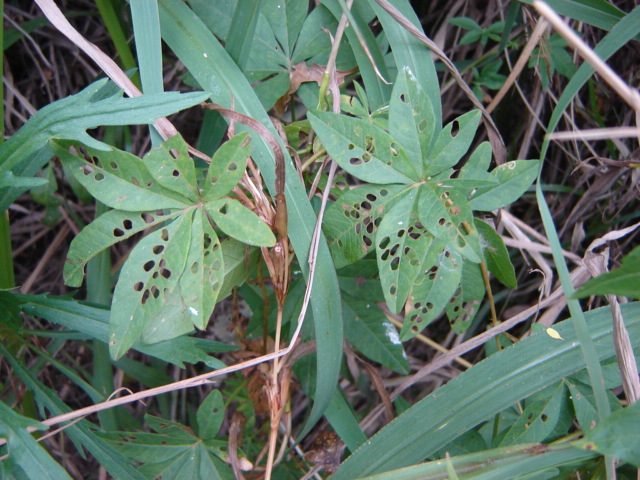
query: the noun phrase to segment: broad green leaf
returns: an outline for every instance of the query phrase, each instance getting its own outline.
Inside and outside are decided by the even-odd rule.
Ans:
[[[543,442],[554,432],[558,423],[563,422],[564,431],[565,435],[572,422],[566,422],[571,417],[568,408],[568,399],[564,385],[561,381],[548,398],[541,400],[537,400],[529,403],[513,425],[509,429],[500,442],[500,446],[506,446],[520,443]]]
[[[105,79],[95,82],[79,93],[53,103],[45,107],[32,116],[26,124],[0,147],[0,179],[10,170],[17,176],[33,176],[49,160],[53,153],[47,142],[53,137],[69,138],[80,142],[92,148],[100,150],[109,150],[108,146],[94,139],[85,130],[104,125],[152,124],[156,119],[195,105],[206,99],[207,93],[197,92],[182,94],[175,92],[146,95],[134,98],[122,98],[122,92]],[[0,211],[4,210],[22,192],[17,189],[6,190],[0,186]]]
[[[220,390],[214,390],[208,395],[200,405],[197,411],[198,434],[201,439],[212,439],[216,437],[224,419],[225,413],[224,402]]]
[[[420,177],[414,166],[401,145],[388,134],[378,127],[364,120],[325,112],[315,111],[308,114],[312,126],[319,136],[328,153],[344,170],[361,179],[370,183],[385,184],[397,183],[404,184],[410,184],[419,181]]]
[[[327,209],[323,229],[337,268],[341,268],[354,262],[366,255],[374,244],[377,230],[383,215],[404,191],[407,186],[395,184],[397,185],[362,185],[346,191],[342,196]]]
[[[480,187],[472,195],[469,201],[470,206],[473,210],[484,211],[492,211],[503,207],[517,200],[531,185],[535,179],[540,167],[540,162],[531,160],[518,160],[508,162],[495,168],[491,173],[499,182],[494,186]]]
[[[79,287],[83,280],[85,265],[98,254],[116,243],[126,239],[148,228],[153,227],[172,219],[181,214],[181,211],[174,210],[166,213],[162,211],[150,213],[146,212],[128,212],[117,210],[110,210],[99,217],[80,231],[78,235],[74,238],[69,249],[64,268],[64,276],[66,284],[73,287]]]
[[[44,295],[21,295],[13,294],[23,303],[22,310],[27,314],[41,317],[47,320],[65,327],[73,331],[77,331],[106,344],[109,339],[109,310],[93,306],[83,305],[71,299],[51,297]],[[201,362],[211,368],[221,368],[226,365],[214,357],[207,355],[207,352],[225,352],[235,350],[235,346],[202,339],[181,336],[170,341],[149,345],[143,345],[139,342],[134,343],[133,348],[145,354],[175,365],[180,368],[185,368],[185,363],[196,364]]]
[[[228,235],[244,242],[250,245],[259,246],[273,246],[275,243],[275,236],[267,224],[263,221],[253,212],[244,206],[237,200],[229,198],[222,198],[205,203],[205,209],[219,228]]]
[[[423,170],[424,160],[431,148],[431,144],[437,127],[433,108],[427,96],[417,83],[416,79],[410,69],[405,66],[397,77],[391,97],[389,111],[389,134],[403,146],[418,173],[419,177],[423,177]]]
[[[501,236],[487,223],[476,218],[474,222],[479,234],[483,253],[487,268],[498,280],[506,286],[513,288],[517,288],[517,282],[514,268],[503,240]]]
[[[7,440],[8,450],[8,458],[4,461],[15,467],[21,468],[28,478],[36,478],[44,480],[65,480],[71,478],[65,471],[46,451],[26,429],[30,427],[43,431],[47,428],[38,421],[19,415],[2,402],[0,402],[0,437]]]
[[[197,202],[199,197],[197,185],[195,168],[193,161],[188,152],[188,146],[180,136],[177,135],[164,142],[158,147],[153,149],[144,157],[142,161],[153,177],[161,186],[176,193],[181,197],[188,199],[190,202]],[[145,207],[139,207],[138,210],[149,209]]]
[[[626,256],[622,259],[622,265],[618,268],[608,273],[603,274],[590,280],[575,293],[575,298],[582,298],[594,295],[612,295],[625,296],[633,298],[640,298],[640,247],[636,247]]]
[[[418,334],[445,309],[458,289],[463,271],[463,265],[462,258],[457,252],[447,249],[442,242],[434,239],[427,252],[421,268],[422,272],[417,277],[407,300],[404,322],[401,333],[401,340],[406,341]]]
[[[620,459],[640,468],[640,401],[632,405],[616,411],[586,434],[584,438],[573,443],[577,447],[590,451],[594,451]]]
[[[437,182],[432,181],[422,184],[419,190],[419,219],[431,234],[462,254],[466,258],[475,263],[480,263],[482,256],[478,232],[475,228],[471,209],[463,193],[446,185],[446,182]]]
[[[429,456],[468,430],[512,405],[516,402],[585,368],[585,362],[573,328],[572,320],[557,323],[556,328],[566,341],[558,341],[541,334],[532,336],[483,360],[407,410],[380,431],[342,463],[332,480],[347,480],[411,465]],[[591,338],[596,340],[597,362],[614,356],[610,309],[606,307],[584,313],[589,325]],[[640,303],[622,304],[622,309],[633,346],[640,347]]]
[[[434,176],[458,163],[462,156],[467,152],[473,141],[481,115],[480,111],[474,110],[459,117],[447,125],[438,133],[433,146],[424,157],[425,176]],[[452,133],[454,125],[456,128],[456,134]]]
[[[202,197],[207,201],[217,199],[227,194],[237,185],[245,171],[247,158],[250,154],[250,138],[247,133],[242,133],[235,136],[221,146],[214,155],[207,171],[207,175],[202,193]]]
[[[227,479],[231,468],[214,456],[223,455],[221,447],[226,443],[211,441],[206,442],[193,434],[190,428],[181,424],[149,415],[145,415],[145,423],[156,433],[136,432],[115,432],[105,433],[100,435],[125,454],[143,465],[138,469],[147,479],[154,479],[160,477],[167,480],[174,480]]]
[[[480,266],[481,265],[465,261],[462,265],[461,279],[460,286],[448,303],[446,307],[446,312],[453,331],[458,334],[463,333],[467,330],[478,311],[482,300],[485,294],[485,285]]]
[[[149,172],[142,159],[130,153],[115,149],[107,150],[97,150],[87,146],[78,148],[74,142],[67,140],[53,140],[50,144],[54,152],[63,162],[68,163],[74,176],[96,199],[113,208],[128,211],[136,211],[179,208],[185,208],[189,202],[185,197],[180,199],[175,194],[155,184],[155,180]],[[79,152],[75,155],[69,151],[70,146],[76,149],[86,148],[87,153],[86,157]]]
[[[398,334],[392,323],[388,321],[376,303],[382,297],[378,282],[374,280],[367,280],[363,277],[359,278],[341,277],[340,283],[343,294],[343,309],[345,320],[345,338],[368,358],[383,365],[393,371],[403,374],[408,373],[409,369],[408,361]]]
[[[114,294],[111,313],[109,346],[112,357],[117,360],[138,340],[151,320],[156,318],[170,323],[173,319],[165,314],[164,309],[167,298],[175,289],[184,270],[191,239],[191,214],[186,214],[179,217],[167,225],[144,237],[131,252],[122,269]]]

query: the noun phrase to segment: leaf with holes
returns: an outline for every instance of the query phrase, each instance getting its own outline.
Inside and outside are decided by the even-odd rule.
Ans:
[[[464,262],[462,266],[462,275],[460,285],[446,307],[446,313],[452,328],[455,333],[462,333],[466,331],[478,311],[480,303],[484,297],[485,291],[485,285],[481,270],[480,265],[469,262]]]
[[[425,157],[424,162],[426,176],[434,176],[457,164],[470,147],[476,132],[481,115],[480,111],[474,110],[463,115],[447,125],[439,132],[433,146]],[[457,130],[454,135],[453,130],[454,125]]]
[[[503,240],[501,236],[487,223],[475,218],[474,223],[480,235],[483,254],[487,268],[498,280],[506,286],[513,288],[517,288],[517,282],[514,268]]]
[[[216,437],[224,419],[225,413],[224,401],[220,390],[213,390],[202,402],[198,408],[196,417],[197,419],[199,437],[205,439],[211,439]]]
[[[421,88],[409,68],[405,66],[398,76],[390,99],[389,130],[390,135],[400,143],[404,148],[419,174],[422,178],[424,168],[423,161],[431,147],[437,123],[433,107],[427,95]]]
[[[368,182],[382,184],[411,184],[420,180],[420,175],[401,145],[385,131],[365,120],[325,112],[316,111],[307,113],[312,126],[322,141],[324,146],[329,154],[344,170],[361,179]]]
[[[517,200],[531,185],[537,176],[539,171],[540,162],[535,160],[514,160],[506,163],[497,167],[491,171],[491,175],[499,182],[492,186],[483,186],[477,189],[471,197],[469,202],[472,209],[480,211],[492,211],[503,207]]]
[[[212,159],[204,185],[202,195],[205,201],[217,199],[229,193],[239,182],[245,170],[247,158],[250,153],[250,139],[249,134],[245,132],[234,136],[217,150]]]
[[[484,247],[473,216],[474,202],[483,207],[496,204],[496,195],[507,203],[521,195],[533,179],[530,172],[539,164],[535,162],[515,162],[488,172],[491,162],[491,148],[488,142],[481,143],[458,172],[454,168],[470,149],[481,117],[480,111],[472,111],[457,118],[443,128],[439,128],[432,103],[408,67],[399,70],[389,104],[388,132],[372,123],[368,113],[362,118],[313,111],[308,114],[311,124],[329,155],[347,172],[373,185],[359,186],[341,195],[327,211],[324,229],[337,267],[342,267],[363,257],[375,245],[384,297],[391,311],[398,313],[404,309],[405,321],[401,336],[405,340],[416,334],[445,309],[456,331],[463,331],[477,311],[477,306],[485,294],[479,264],[485,260],[485,251],[493,270],[507,283],[515,282],[504,246],[496,236],[485,230]],[[352,113],[361,112],[367,109],[353,107]],[[385,199],[380,198],[380,192],[388,193]]]
[[[147,168],[143,160],[130,153],[115,149],[104,151],[82,146],[73,141],[56,139],[51,141],[51,147],[59,158],[70,166],[74,176],[95,198],[110,207],[121,210],[138,212],[147,210],[152,211],[159,209],[178,209],[185,208],[191,201],[158,184]],[[69,149],[75,150],[73,154]]]
[[[123,453],[140,464],[139,471],[148,479],[161,478],[169,480],[195,479],[224,479],[233,477],[230,467],[225,462],[226,456],[225,452],[226,442],[200,438],[194,434],[190,428],[182,424],[149,415],[145,415],[145,422],[154,432],[118,432],[100,433],[101,437],[108,441]]]
[[[191,211],[143,238],[133,249],[123,267],[115,289],[110,318],[110,331],[109,346],[112,357],[117,360],[139,339],[151,320],[158,317],[162,323],[168,324],[173,320],[162,313],[167,303],[167,298],[176,288],[186,263],[191,237]]]
[[[350,264],[365,256],[370,250],[375,239],[376,232],[384,214],[406,189],[405,185],[363,185],[347,191],[335,202],[327,210],[325,215],[324,230],[336,267],[340,268]]]
[[[198,328],[205,329],[225,280],[225,263],[220,241],[212,223],[212,219],[221,230],[242,242],[259,246],[270,246],[276,242],[269,226],[237,200],[223,196],[232,190],[243,174],[250,151],[248,135],[242,133],[221,146],[214,157],[215,163],[210,167],[201,193],[194,164],[188,153],[188,146],[178,135],[149,152],[143,159],[115,149],[100,151],[66,140],[54,140],[51,145],[77,178],[96,198],[117,209],[105,213],[84,229],[72,242],[64,272],[67,283],[72,286],[81,286],[85,266],[89,260],[112,245],[150,228],[157,228],[138,243],[123,266],[115,291],[110,322],[110,350],[114,358],[120,358],[135,342],[156,343],[172,339]]]
[[[530,401],[518,418],[505,434],[500,442],[500,446],[506,446],[524,443],[542,442],[555,439],[550,437],[560,424],[564,424],[564,435],[570,426],[570,415],[568,411],[570,409],[568,396],[564,385],[561,381],[546,399]]]
[[[457,252],[447,249],[442,241],[434,239],[431,244],[423,262],[420,273],[417,277],[406,300],[405,317],[400,336],[403,341],[411,339],[426,327],[431,322],[441,314],[454,294],[459,289],[464,265],[462,258]]]
[[[194,162],[188,154],[188,146],[180,136],[177,135],[164,142],[158,147],[151,150],[143,159],[145,165],[155,180],[163,187],[189,200],[190,204],[198,201],[198,192]]]
[[[424,183],[419,190],[419,217],[424,226],[437,238],[459,252],[471,262],[478,263],[482,260],[482,254],[478,232],[475,228],[471,209],[463,193],[458,190],[439,182],[430,181]]]
[[[129,212],[118,210],[110,210],[99,217],[83,229],[72,241],[64,267],[64,276],[66,284],[73,287],[79,287],[82,283],[86,263],[98,254],[116,243],[126,239],[148,228],[156,226],[181,214],[181,210],[173,210],[154,212]]]
[[[220,199],[210,201],[205,204],[205,208],[208,213],[216,224],[223,232],[232,237],[254,246],[273,246],[275,243],[275,236],[271,230],[256,214],[245,207],[237,200],[225,197]]]
[[[202,210],[198,209],[194,212],[194,216],[191,228],[191,234],[189,250],[185,265],[176,288],[168,293],[161,311],[150,319],[142,335],[142,342],[148,344],[156,343],[173,338],[192,331],[194,325],[201,330],[205,328],[215,305],[224,277],[224,263],[221,246],[218,238]]]

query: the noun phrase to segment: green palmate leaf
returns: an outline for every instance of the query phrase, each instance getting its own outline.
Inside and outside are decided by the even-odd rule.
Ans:
[[[482,211],[492,211],[503,207],[511,203],[520,197],[529,187],[535,179],[539,170],[540,165],[539,161],[527,160],[518,160],[508,162],[495,168],[490,174],[498,180],[497,185],[480,187],[472,195],[469,202],[472,209]]]
[[[129,153],[115,149],[102,151],[89,147],[77,146],[77,142],[66,140],[53,140],[50,144],[53,150],[61,160],[69,165],[74,176],[96,199],[108,206],[120,210],[140,212],[146,210],[185,208],[190,201],[186,198],[182,198],[158,184],[145,165],[143,160]],[[69,151],[70,146],[79,151],[85,147],[87,152],[86,157],[79,153],[75,155]]]
[[[514,268],[503,240],[501,236],[488,224],[483,221],[476,218],[474,222],[479,234],[484,258],[488,270],[501,282],[508,287],[517,288],[517,282]]]
[[[387,320],[376,304],[381,298],[380,284],[375,280],[366,280],[364,276],[355,278],[349,277],[340,277],[340,284],[343,295],[343,308],[345,323],[345,336],[348,341],[370,359],[379,363],[392,370],[405,375],[409,370],[408,361],[397,332],[392,323]]]
[[[347,191],[327,210],[325,215],[324,230],[336,267],[340,268],[350,264],[365,256],[374,244],[376,233],[384,213],[399,197],[406,188],[406,185],[363,185]]]
[[[465,332],[478,311],[481,302],[485,293],[485,286],[481,270],[480,265],[466,261],[462,263],[461,281],[460,286],[448,303],[446,309],[447,316],[454,332],[459,334]]]
[[[237,185],[245,170],[246,166],[246,160],[250,153],[250,137],[246,132],[236,135],[220,147],[212,158],[210,168],[209,166],[202,194],[205,201],[217,199],[227,194]]]
[[[412,162],[398,141],[378,127],[365,120],[325,112],[315,111],[308,114],[312,126],[323,142],[324,147],[334,160],[345,170],[363,180],[371,183],[386,184],[398,183],[403,184],[410,184],[418,181],[420,177]]]
[[[632,464],[636,467],[640,467],[640,401],[632,405],[614,412],[606,419],[585,435],[583,439],[573,443],[577,447],[590,451],[594,451],[611,456]]]
[[[404,67],[398,76],[393,90],[390,102],[389,127],[389,134],[402,145],[413,164],[420,177],[423,175],[424,161],[426,154],[430,151],[433,138],[437,127],[435,115],[430,100],[419,86],[417,81],[408,67]]]
[[[23,473],[28,478],[59,480],[64,480],[72,478],[65,471],[45,450],[26,429],[30,427],[42,430],[47,428],[39,422],[16,413],[0,401],[0,438],[7,439],[8,451],[8,459],[4,460],[9,466],[8,473],[15,474],[17,479],[23,477],[18,473]]]
[[[157,319],[172,330],[172,317],[163,311],[167,304],[168,296],[175,291],[184,269],[191,242],[191,213],[179,217],[159,230],[148,235],[140,241],[132,251],[120,274],[119,280],[115,290],[110,321],[110,332],[109,347],[113,358],[118,360],[141,337],[150,321]],[[174,305],[168,305],[169,311],[175,315],[174,307],[177,300],[174,299]]]
[[[145,423],[156,433],[136,432],[117,432],[100,434],[100,435],[129,457],[142,464],[139,470],[146,478],[151,479],[159,478],[177,480],[188,479],[197,480],[205,478],[210,479],[226,479],[232,476],[230,467],[225,464],[220,458],[223,454],[222,448],[226,443],[209,440],[205,443],[202,438],[195,436],[189,427],[146,414]]]
[[[554,434],[558,436],[558,431],[565,435],[571,425],[571,420],[569,402],[564,385],[561,381],[546,399],[529,402],[514,424],[508,430],[500,442],[500,446],[514,445],[519,443],[542,442],[550,440],[550,435]],[[560,430],[557,429],[560,423]]]
[[[210,393],[200,405],[197,412],[198,433],[199,437],[206,440],[211,439],[216,437],[224,419],[225,414],[224,401],[219,390],[215,390]]]
[[[594,295],[612,295],[625,296],[635,298],[640,298],[640,247],[635,247],[622,261],[622,265],[614,271],[603,274],[589,281],[575,293],[575,298],[582,298]]]
[[[462,115],[447,125],[439,132],[432,147],[424,159],[425,175],[430,176],[434,176],[455,165],[469,149],[475,135],[481,115],[481,111],[475,110]],[[456,131],[455,135],[451,133],[456,126]]]
[[[269,227],[254,213],[242,205],[239,201],[228,198],[221,198],[221,199],[209,201],[204,205],[207,212],[212,218],[218,227],[227,234],[250,245],[261,246],[273,246],[275,243],[275,236]]]

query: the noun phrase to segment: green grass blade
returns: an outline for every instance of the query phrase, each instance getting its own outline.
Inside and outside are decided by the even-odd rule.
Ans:
[[[110,250],[106,249],[87,263],[87,300],[92,303],[108,306],[111,300],[111,263]],[[99,401],[105,401],[114,390],[113,373],[112,364],[107,345],[103,342],[93,341],[93,369],[92,386],[103,396]],[[98,413],[101,425],[108,430],[116,430],[118,426],[114,409],[110,409]],[[96,210],[96,217],[106,212],[108,208],[97,201]]]
[[[546,0],[550,7],[559,14],[588,24],[608,31],[624,16],[624,12],[619,9],[611,3],[604,0]],[[533,0],[519,0],[523,3],[533,5]]]
[[[368,100],[372,110],[375,110],[388,103],[391,92],[391,85],[387,85],[378,77],[357,36],[353,28],[346,28],[345,33],[346,37],[357,61],[359,71],[367,93]],[[380,73],[387,81],[391,81],[391,75],[387,69],[383,54],[366,22],[362,18],[358,11],[357,4],[359,2],[354,2],[353,8],[351,13],[362,34],[368,49]],[[326,0],[323,3],[331,12],[338,21],[340,20],[343,10],[338,0]]]
[[[124,70],[136,69],[137,65],[123,29],[113,5],[113,0],[96,0],[96,5],[104,23],[117,51]],[[140,86],[138,75],[136,74],[132,79],[137,86]],[[136,4],[141,2],[132,2]]]
[[[548,447],[537,444],[529,444],[489,450],[451,458],[450,463],[457,473],[464,474],[464,480],[488,480],[518,478],[523,478],[527,475],[540,474],[550,469],[578,464],[596,456],[593,452],[586,451],[564,444]],[[407,468],[361,478],[360,480],[445,480],[450,479],[445,461],[439,460]]]
[[[391,46],[395,60],[397,69],[408,66],[420,85],[424,89],[432,104],[436,120],[436,130],[441,129],[442,113],[439,84],[433,60],[429,49],[399,24],[381,7],[373,0],[369,1],[376,12]],[[391,3],[410,21],[421,31],[420,22],[408,0],[392,0]]]
[[[231,23],[225,46],[227,51],[240,70],[244,70],[251,51],[251,47],[254,41],[256,28],[260,14],[261,0],[245,0],[237,4]]]
[[[198,17],[180,0],[161,0],[160,5],[163,38],[186,66],[203,88],[208,90],[213,101],[229,107],[233,97],[235,104],[235,109],[256,119],[279,138],[267,115],[249,84],[227,53]],[[315,402],[307,426],[312,425],[318,420],[331,400],[336,387],[342,358],[343,331],[337,278],[326,243],[322,237],[317,259],[313,292],[311,299],[318,354]],[[289,158],[287,158],[285,194],[287,199],[289,222],[289,236],[301,267],[306,276],[309,247],[316,217],[307,198],[306,193]],[[275,168],[272,151],[265,140],[251,132],[253,136],[253,157],[260,169],[270,190],[274,193]]]
[[[130,3],[135,42],[142,87],[142,91],[146,94],[160,93],[164,91],[162,67],[162,52],[159,14],[157,0],[149,1],[134,1]],[[153,127],[150,127],[152,146],[157,147],[163,140]]]
[[[573,319],[557,324],[556,329],[564,340],[554,340],[541,332],[495,354],[477,364],[404,412],[345,460],[332,479],[345,480],[412,465],[423,460],[465,432],[524,398],[568,376],[585,368],[585,360],[573,329]],[[602,361],[615,356],[609,307],[590,311],[585,314],[596,351],[595,361]],[[623,313],[634,346],[640,346],[640,303],[636,302],[623,305]]]

